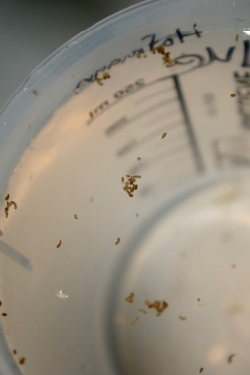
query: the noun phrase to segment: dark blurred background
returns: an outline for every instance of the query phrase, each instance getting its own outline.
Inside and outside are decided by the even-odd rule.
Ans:
[[[0,60],[0,110],[8,99],[24,81],[30,73],[39,64],[57,48],[75,35],[102,19],[126,7],[130,6],[139,2],[139,0],[41,0],[0,0],[0,49],[1,53]]]

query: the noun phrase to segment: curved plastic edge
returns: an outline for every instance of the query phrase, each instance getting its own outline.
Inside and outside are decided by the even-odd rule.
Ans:
[[[99,21],[92,26],[81,32],[77,34],[62,45],[58,48],[37,66],[30,74],[26,79],[10,97],[4,105],[0,110],[0,117],[12,101],[22,90],[33,77],[42,69],[44,70],[54,58],[66,48],[68,49],[70,46],[70,44],[77,44],[80,39],[86,38],[90,35],[98,31],[109,23],[116,21],[120,18],[124,17],[138,9],[143,7],[143,8],[154,3],[160,3],[163,1],[155,0],[145,0],[145,1],[135,4],[117,12]],[[166,2],[165,0],[162,2]]]

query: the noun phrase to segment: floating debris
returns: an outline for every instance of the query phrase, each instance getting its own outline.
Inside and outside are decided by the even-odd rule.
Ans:
[[[179,318],[179,319],[183,321],[187,320],[187,317],[185,316],[180,315]]]
[[[199,373],[202,373],[204,369],[202,366],[199,371]]]
[[[61,245],[62,244],[62,240],[60,240],[56,247],[59,248]]]
[[[121,241],[119,237],[117,237],[117,239],[115,243],[115,245],[118,245],[120,242]]]
[[[157,53],[162,55],[162,60],[166,67],[171,67],[175,65],[176,61],[170,57],[170,52],[168,52],[166,51],[164,46],[163,45],[159,45],[155,48],[153,48],[153,54]]]
[[[230,365],[233,361],[234,356],[235,358],[235,354],[230,354],[227,359],[227,361]]]
[[[167,136],[167,132],[164,132],[162,135],[162,139],[163,139]]]
[[[136,180],[142,177],[139,175],[126,175],[126,177],[127,181],[125,183],[125,178],[123,177],[122,176],[121,181],[124,186],[123,185],[123,190],[126,191],[129,197],[133,197],[134,195],[134,191],[138,189],[138,185]]]
[[[236,95],[237,94],[233,93],[229,95],[232,97],[236,97]]]
[[[14,206],[14,209],[17,209],[17,203],[14,201],[13,200],[9,201],[10,196],[8,193],[7,196],[5,198],[6,203],[6,207],[4,209],[6,218],[8,218],[9,212],[10,207],[13,206]]]
[[[26,361],[26,358],[25,357],[21,357],[19,360],[19,364],[22,365],[24,365]]]
[[[111,76],[110,75],[108,72],[104,72],[101,78],[99,77],[94,78],[93,81],[93,82],[97,82],[99,85],[103,86],[103,80],[110,79]]]
[[[126,297],[125,301],[129,303],[133,303],[134,301],[135,294],[132,292]]]
[[[77,214],[74,214],[74,218],[77,219],[78,219],[78,218]]]
[[[160,316],[168,306],[168,303],[165,301],[164,300],[162,301],[155,300],[155,301],[151,303],[151,302],[147,300],[146,299],[145,304],[149,309],[155,309],[157,312],[157,316]]]

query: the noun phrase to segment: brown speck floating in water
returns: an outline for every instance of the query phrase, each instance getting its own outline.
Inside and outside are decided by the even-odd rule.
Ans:
[[[135,213],[137,214],[134,216],[139,217],[139,213]]]
[[[142,56],[145,58],[147,58],[147,55],[145,54]]]
[[[132,327],[134,327],[137,322],[138,322],[139,318],[137,315],[132,321],[131,324]]]
[[[132,292],[126,297],[125,301],[129,303],[133,303],[134,302],[134,298],[135,296],[133,292]]]
[[[174,66],[175,62],[175,60],[172,60],[170,56],[170,52],[166,52],[164,56],[163,57],[163,62],[165,63],[166,67],[170,67]]]
[[[26,358],[25,357],[21,357],[19,360],[19,364],[22,365],[24,365],[26,361]]]
[[[6,208],[4,209],[6,218],[8,218],[8,208]]]
[[[141,58],[141,53],[139,52],[137,52],[136,55],[137,58]]]
[[[115,243],[115,245],[118,245],[120,242],[121,240],[118,236]]]
[[[235,358],[235,354],[230,354],[227,359],[227,361],[230,365],[233,361],[234,356]]]
[[[162,139],[163,139],[167,136],[167,132],[164,132],[162,135]]]
[[[163,45],[160,45],[156,47],[156,51],[160,54],[164,55],[165,53],[165,49]]]
[[[157,316],[160,316],[168,306],[168,303],[165,301],[164,300],[162,301],[155,300],[154,302],[145,301],[145,305],[150,309],[155,309],[157,312]]]
[[[231,266],[232,269],[235,269],[236,268],[236,264],[234,262]]]
[[[89,200],[90,204],[91,203],[95,200],[94,199],[92,196]]]
[[[108,72],[104,72],[103,75],[103,79],[105,80],[106,79],[110,79],[111,76],[110,75]]]
[[[0,236],[3,236],[3,232],[4,231],[0,230]]]
[[[183,321],[187,320],[187,317],[181,315],[180,314],[179,319]]]
[[[108,72],[104,72],[102,76],[102,78],[98,77],[94,78],[93,81],[93,82],[97,82],[99,85],[103,86],[103,80],[110,79],[110,74]]]
[[[78,218],[77,214],[74,214],[74,218],[77,219],[78,219]]]
[[[141,161],[141,157],[137,157],[137,161]]]
[[[229,95],[232,97],[236,97],[236,95],[237,94],[233,93]]]
[[[138,309],[138,312],[140,312],[145,315],[147,314],[147,311],[143,309]]]
[[[170,67],[174,66],[176,61],[170,57],[170,52],[165,51],[165,47],[162,45],[160,45],[155,48],[153,48],[153,54],[157,53],[162,55],[162,60],[166,67]]]
[[[16,208],[17,210],[17,206],[16,202],[12,201],[9,202],[9,207],[13,205],[15,210]]]
[[[199,373],[202,373],[203,371],[203,367],[201,367],[199,371]]]
[[[123,185],[123,190],[126,191],[130,198],[134,196],[134,191],[138,189],[138,185],[136,183],[137,181],[135,180],[142,177],[139,175],[126,175],[127,180],[126,182],[124,177],[123,176],[121,180],[124,186]]]
[[[239,39],[239,34],[237,33],[235,39],[237,43]]]
[[[17,354],[17,350],[15,349],[13,349],[13,354],[16,355]]]
[[[6,313],[2,313],[3,318],[4,317],[8,316],[8,314]]]
[[[62,244],[62,240],[60,240],[56,247],[59,248],[61,245]]]
[[[5,214],[6,218],[8,218],[9,212],[10,207],[13,206],[14,206],[14,209],[17,209],[17,205],[15,201],[9,201],[10,196],[8,193],[6,197],[5,196],[6,203],[6,207],[4,209]]]
[[[0,301],[0,308],[2,305],[2,301]]]

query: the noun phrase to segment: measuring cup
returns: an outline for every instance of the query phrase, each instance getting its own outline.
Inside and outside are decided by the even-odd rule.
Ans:
[[[250,176],[249,172],[250,154],[250,28],[249,24],[250,6],[246,1],[189,1],[147,1],[110,17],[67,43],[32,73],[1,114],[0,130],[1,215],[0,219],[1,289],[0,374],[54,375],[156,374],[249,374],[250,319],[249,274],[250,256]]]

